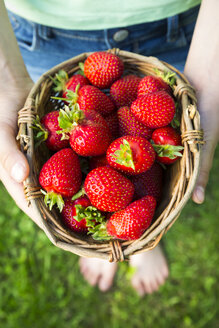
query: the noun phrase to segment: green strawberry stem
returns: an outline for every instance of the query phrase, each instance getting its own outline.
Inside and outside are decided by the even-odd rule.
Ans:
[[[55,85],[56,86],[52,89],[57,92],[61,92],[61,91],[65,90],[65,85],[69,78],[67,72],[63,70],[60,70],[57,74],[56,72],[55,78],[54,78],[50,76],[50,78]]]
[[[79,222],[83,219],[87,220],[86,221],[86,225],[88,229],[88,234],[92,234],[93,239],[98,240],[108,240],[112,238],[107,234],[105,217],[102,214],[97,208],[93,206],[89,206],[85,208],[81,205],[75,205],[76,210],[76,214],[73,218]]]
[[[56,204],[59,209],[60,212],[62,212],[64,205],[64,201],[61,195],[62,194],[55,193],[54,191],[46,192],[43,190],[40,191],[45,195],[44,200],[45,203],[49,208],[51,212],[53,206]]]
[[[180,127],[180,114],[179,103],[177,102],[175,102],[175,114],[173,119],[170,124],[174,129],[176,129]]]
[[[78,91],[80,87],[80,84],[78,84],[75,89],[75,92],[71,90],[66,89],[66,97],[64,98],[65,97],[60,97],[52,96],[51,99],[61,100],[67,102],[69,107],[72,107],[77,103],[79,95],[78,97]]]
[[[89,227],[88,230],[88,234],[91,234],[93,239],[99,241],[104,241],[111,240],[112,238],[112,237],[108,235],[107,230],[107,225],[106,221],[101,223],[100,223],[96,225],[93,227]]]
[[[35,147],[37,147],[48,138],[48,131],[44,128],[40,122],[39,116],[37,115],[35,120],[33,121],[33,125],[31,127],[34,131],[34,137]]]
[[[85,189],[83,187],[75,194],[74,194],[72,198],[71,199],[71,200],[75,200],[81,197],[82,196],[86,195]]]
[[[175,79],[176,74],[174,72],[166,71],[162,71],[156,68],[154,70],[157,76],[161,78],[171,87],[173,87],[173,86],[176,82],[176,77]]]
[[[80,110],[80,108],[78,104],[75,104],[71,109],[67,106],[66,105],[64,109],[60,109],[58,120],[59,126],[62,129],[57,131],[57,134],[62,134],[62,139],[63,139],[67,138],[66,134],[71,132],[73,128],[79,124],[84,118],[84,112]]]
[[[120,145],[120,149],[115,151],[112,157],[116,159],[116,163],[117,163],[126,167],[129,167],[135,170],[135,167],[133,159],[132,152],[129,142],[125,139],[123,139],[123,144]]]
[[[84,76],[85,76],[84,71],[84,63],[83,62],[79,62],[78,67],[79,65],[80,70],[79,70],[78,74],[80,74]]]
[[[185,148],[182,146],[166,145],[160,145],[152,143],[153,146],[155,150],[159,157],[167,157],[171,159],[175,159],[177,157],[182,157],[182,153],[179,151],[181,151]]]

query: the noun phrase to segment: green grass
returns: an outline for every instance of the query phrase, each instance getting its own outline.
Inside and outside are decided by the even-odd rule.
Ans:
[[[1,206],[0,215],[0,321],[1,327],[10,328],[57,328],[83,327],[102,328],[131,328],[135,327],[172,328],[200,328],[204,327],[211,328],[219,327],[219,312],[218,308],[219,288],[219,254],[218,250],[219,218],[219,178],[217,169],[219,165],[219,148],[217,152],[207,192],[206,203],[201,206],[196,205],[190,201],[177,221],[167,234],[164,239],[170,267],[170,276],[167,282],[157,293],[140,299],[130,285],[130,272],[127,263],[120,263],[114,286],[111,291],[104,294],[86,284],[79,272],[77,256],[63,251],[53,246],[44,234],[16,206],[3,187],[0,187]]]

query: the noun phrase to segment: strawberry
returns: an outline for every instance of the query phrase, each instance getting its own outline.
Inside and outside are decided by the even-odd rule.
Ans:
[[[91,83],[93,85],[101,89],[104,89],[110,87],[114,81],[118,80],[123,74],[124,66],[122,61],[117,55],[106,52],[95,52],[89,56],[85,61],[84,66],[84,73]]]
[[[32,128],[36,130],[38,132],[37,133],[34,138],[36,143],[35,142],[35,146],[38,146],[41,142],[45,141],[46,146],[51,150],[53,151],[57,151],[61,149],[66,148],[69,146],[69,142],[67,139],[63,140],[61,139],[61,135],[60,135],[56,132],[61,130],[58,123],[59,111],[54,111],[49,113],[48,113],[41,118],[41,120],[37,117]]]
[[[117,114],[117,112],[112,112],[111,114],[106,117],[105,116],[105,120],[109,128],[111,136],[112,136],[114,140],[115,139],[119,137],[119,124]]]
[[[85,180],[84,187],[85,191],[91,202],[93,206],[102,211],[111,212],[117,211],[124,208],[131,202],[134,192],[134,187],[131,181],[118,172],[111,168],[106,166],[104,167],[99,167],[89,172]]]
[[[131,107],[131,111],[135,116],[138,120],[150,128],[154,129],[168,125],[172,120],[175,114],[175,104],[173,99],[167,92],[163,91],[159,91],[154,93],[149,93],[144,96],[139,98],[132,103]]]
[[[159,164],[155,162],[150,169],[143,173],[138,175],[133,176],[129,179],[134,183],[135,189],[134,199],[138,199],[147,196],[147,195],[152,196],[158,201],[159,201],[161,197],[162,187],[163,169],[160,164]]]
[[[113,83],[110,89],[110,94],[117,108],[119,108],[125,106],[130,106],[133,101],[137,98],[137,94],[139,82],[141,81],[141,78],[135,75],[128,75],[118,80]]]
[[[88,232],[88,230],[86,220],[83,214],[82,210],[86,209],[88,206],[92,206],[87,196],[83,196],[73,201],[73,200],[69,199],[65,199],[64,206],[61,214],[63,221],[67,227],[71,230],[82,233],[84,233]]]
[[[171,164],[175,162],[178,158],[182,156],[182,152],[181,152],[184,148],[181,143],[181,137],[179,133],[173,128],[169,126],[165,126],[167,127],[160,128],[155,130],[152,135],[153,146],[155,150],[157,153],[157,160],[162,163],[165,164]]]
[[[59,124],[62,129],[63,127],[62,133],[66,133],[66,132],[70,134],[70,145],[75,152],[79,155],[84,156],[96,156],[101,155],[105,153],[110,143],[112,138],[110,134],[109,129],[104,119],[101,115],[94,111],[84,111],[79,110],[77,106],[72,108],[71,110],[66,106],[65,110],[60,110]]]
[[[157,76],[147,75],[149,76],[145,76],[140,82],[138,86],[138,90],[137,93],[138,97],[140,97],[144,96],[148,93],[152,93],[163,90],[171,94],[172,91],[170,85],[166,82],[165,82],[163,78]],[[167,78],[166,80],[168,80]],[[172,78],[172,75],[171,76]]]
[[[144,172],[150,168],[154,162],[156,154],[152,146],[149,141],[144,138],[140,137],[129,136],[127,135],[117,139],[112,142],[107,150],[107,160],[110,165],[114,168],[126,173],[134,174],[138,174]]]
[[[62,213],[61,212],[62,219],[66,226],[71,230],[81,233],[87,233],[90,228],[94,227],[97,223],[97,222],[101,222],[105,219],[101,213],[101,212],[96,209],[95,207],[91,206],[91,203],[87,196],[82,196],[75,200],[67,199],[65,200],[65,204]]]
[[[90,84],[89,80],[84,76],[80,74],[76,74],[69,78],[69,77],[66,71],[62,70],[60,70],[55,76],[55,78],[51,78],[54,84],[55,84],[54,91],[60,92],[61,90],[63,93],[63,97],[67,96],[66,95],[67,90],[70,90],[74,92],[78,84],[81,87]]]
[[[70,107],[74,105],[77,102],[81,110],[84,110],[89,111],[93,110],[104,116],[106,116],[113,112],[115,108],[114,104],[110,98],[100,90],[99,89],[95,87],[90,85],[86,85],[79,89],[78,86],[75,91],[76,92],[73,92],[69,90],[65,93],[64,98],[56,97],[51,97],[55,99],[59,99],[63,100],[68,103]]]
[[[57,203],[59,210],[62,211],[64,203],[62,197],[72,197],[79,189],[81,184],[82,176],[79,159],[77,154],[70,148],[66,148],[59,151],[52,156],[43,166],[40,172],[39,178],[39,182],[42,187],[47,191],[42,193],[46,194],[45,195],[45,203],[49,206],[50,210],[56,202]]]
[[[141,237],[144,232],[150,225],[153,218],[156,206],[156,201],[154,197],[150,196],[146,196],[134,202],[133,202],[124,209],[117,212],[113,214],[107,222],[96,226],[93,230],[93,238],[97,240],[103,240],[110,237],[109,236],[123,240],[135,240]]]
[[[150,128],[139,122],[131,112],[129,107],[125,106],[120,108],[117,113],[119,125],[119,132],[120,136],[128,135],[137,136],[143,137],[147,139],[150,139],[152,135],[153,129]]]
[[[107,166],[109,166],[109,164],[107,160],[105,153],[104,155],[92,157],[89,158],[89,166],[90,170],[92,170],[98,167]]]

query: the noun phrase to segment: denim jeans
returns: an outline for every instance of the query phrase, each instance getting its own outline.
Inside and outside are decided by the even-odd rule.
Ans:
[[[32,22],[22,18],[10,12],[8,14],[18,42],[24,61],[31,76],[35,82],[41,74],[63,61],[84,52],[106,50],[110,48],[116,48],[141,54],[148,56],[155,56],[171,64],[182,71],[185,63],[199,9],[199,5],[188,11],[162,20],[130,26],[123,28],[117,28],[101,30],[88,31],[68,30],[49,27]]]

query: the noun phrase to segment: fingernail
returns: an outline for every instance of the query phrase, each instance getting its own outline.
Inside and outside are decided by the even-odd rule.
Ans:
[[[24,165],[21,163],[16,163],[12,168],[11,173],[11,177],[18,182],[22,182],[25,178],[26,173],[26,169]]]
[[[204,201],[205,195],[205,191],[203,187],[199,186],[198,188],[197,186],[196,193],[195,191],[197,199],[199,203],[203,203]]]

